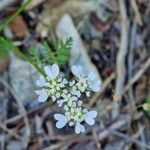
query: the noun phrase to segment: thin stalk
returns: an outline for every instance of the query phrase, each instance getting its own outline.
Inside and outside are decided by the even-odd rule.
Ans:
[[[26,2],[22,4],[20,8],[12,15],[5,20],[0,24],[0,31],[3,31],[5,27],[9,25],[17,16],[21,13],[32,0],[27,0]]]
[[[24,60],[25,60],[34,66],[38,71],[39,72],[44,76],[45,76],[45,72],[34,62],[31,58],[27,56],[23,53],[16,47],[13,47],[12,51],[13,49],[13,51],[16,55]]]

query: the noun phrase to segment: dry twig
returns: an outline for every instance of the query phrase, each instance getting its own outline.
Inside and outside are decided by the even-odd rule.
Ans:
[[[107,127],[99,132],[98,137],[99,140],[103,140],[104,139],[110,135],[110,130],[116,130],[121,128],[121,127],[129,125],[131,117],[130,119],[130,115],[126,114],[128,115],[120,115],[118,119],[112,124],[108,127]]]
[[[6,127],[6,126],[1,123],[0,124],[0,128],[6,132],[11,136],[15,137],[17,139],[22,141],[23,143],[24,141],[24,139],[20,136]]]
[[[134,135],[133,136],[129,136],[120,132],[114,130],[110,130],[111,133],[124,139],[128,142],[133,143],[135,143],[141,147],[143,147],[147,149],[148,150],[150,150],[150,145],[145,144],[136,139],[137,138],[138,138],[143,130],[143,128],[140,128],[138,132]]]
[[[52,102],[47,102],[42,104],[38,107],[37,108],[33,108],[33,109],[28,111],[27,114],[28,118],[29,117],[37,112],[41,111],[39,110],[44,110],[46,108],[51,106],[52,104]],[[24,114],[20,114],[16,116],[8,119],[5,121],[5,124],[12,124],[10,123],[14,124],[17,123],[17,122],[22,120],[24,116],[22,115]],[[51,107],[51,111],[53,111],[54,108]]]
[[[124,89],[123,94],[128,91],[133,84],[139,80],[139,79],[143,74],[150,66],[150,58],[148,58],[148,60],[143,64],[141,68],[131,79],[126,85]]]
[[[131,5],[133,9],[135,16],[136,23],[140,25],[143,25],[140,13],[138,9],[138,7],[136,1],[137,0],[130,0]]]
[[[121,36],[121,40],[120,49],[118,53],[117,58],[116,70],[117,76],[115,88],[115,93],[114,106],[112,114],[112,117],[115,118],[119,115],[119,105],[118,101],[122,100],[121,99],[122,93],[123,93],[124,85],[126,74],[125,60],[127,52],[128,40],[128,21],[126,9],[125,2],[124,0],[119,0],[120,11],[122,19],[122,23]]]
[[[136,22],[134,22],[132,27],[131,30],[131,34],[130,32],[131,36],[130,34],[131,39],[130,40],[129,55],[127,59],[128,59],[128,80],[130,80],[132,76],[133,72],[133,62],[134,52],[134,48],[133,48],[135,36],[136,34],[137,26]],[[128,92],[129,98],[129,102],[130,106],[131,114],[134,114],[136,110],[135,102],[135,98],[133,93],[133,89],[132,86],[131,86]]]
[[[21,115],[22,114],[24,118],[24,122],[26,127],[26,135],[24,136],[25,140],[27,143],[27,145],[29,140],[30,134],[30,128],[28,120],[26,113],[26,111],[24,107],[21,102],[21,101],[17,95],[16,93],[4,79],[0,77],[0,81],[10,92],[13,96],[17,102],[21,111]]]

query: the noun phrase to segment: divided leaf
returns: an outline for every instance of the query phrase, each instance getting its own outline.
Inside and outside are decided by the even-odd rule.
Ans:
[[[41,47],[39,48],[34,48],[30,49],[30,53],[34,62],[37,64],[41,64],[46,65],[53,64],[55,63],[59,65],[65,64],[69,59],[70,55],[70,51],[72,44],[72,38],[69,38],[64,41],[62,40],[56,43],[51,43],[49,46],[47,42],[43,43]]]

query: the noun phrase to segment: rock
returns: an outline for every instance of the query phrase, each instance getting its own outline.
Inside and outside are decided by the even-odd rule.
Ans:
[[[18,58],[12,53],[11,52],[10,59],[10,65],[9,69],[10,83],[12,87],[13,87],[23,104],[25,105],[31,100],[35,99],[36,97],[35,91],[36,87],[36,81],[39,76],[39,74],[34,67],[27,62],[24,61],[19,58]]]
[[[99,0],[97,1],[90,0],[86,1],[82,1],[73,0],[69,1],[66,1],[61,4],[57,7],[51,8],[51,5],[47,6],[47,9],[44,9],[40,17],[40,21],[37,25],[36,30],[42,37],[47,37],[50,31],[54,28],[61,17],[66,13],[68,13],[72,17],[77,18],[77,17],[89,14],[89,13],[97,11],[99,8]]]
[[[24,149],[24,147],[22,143],[23,142],[13,140],[9,142],[6,149],[9,150],[20,150]]]
[[[87,73],[94,72],[96,76],[96,79],[101,81],[101,79],[98,71],[94,64],[92,63],[85,47],[84,46],[79,34],[76,29],[74,25],[71,16],[67,14],[65,14],[60,20],[56,28],[56,33],[60,39],[69,38],[67,37],[72,37],[73,39],[73,43],[72,48],[70,54],[71,52],[71,57],[69,62],[70,66],[75,65],[81,65],[83,68],[85,73]]]

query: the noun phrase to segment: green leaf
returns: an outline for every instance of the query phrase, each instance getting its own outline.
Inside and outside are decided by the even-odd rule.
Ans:
[[[62,40],[56,43],[50,43],[50,45],[46,42],[43,43],[41,48],[34,48],[30,49],[30,56],[31,56],[33,61],[37,64],[40,64],[44,66],[56,63],[56,64],[61,65],[66,63],[69,59],[70,55],[70,51],[72,43],[72,38],[69,38],[63,41]]]
[[[56,47],[57,48],[56,55],[56,59],[59,65],[60,64],[65,64],[69,59],[70,55],[70,51],[72,44],[72,38],[69,38],[64,41],[61,40]]]

